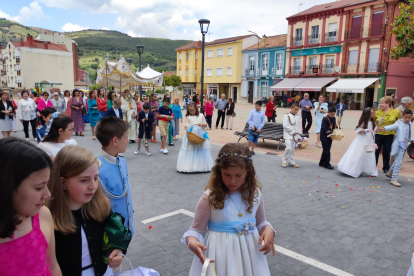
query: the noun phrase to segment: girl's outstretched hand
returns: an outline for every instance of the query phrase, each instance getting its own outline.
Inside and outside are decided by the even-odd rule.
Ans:
[[[273,255],[274,257],[275,255],[274,238],[275,236],[273,230],[270,228],[268,227],[262,231],[258,244],[261,244],[264,240],[264,242],[263,246],[258,250],[261,251],[265,251],[264,254],[265,255],[269,253],[272,249]]]
[[[200,259],[201,263],[201,264],[205,264],[204,263],[206,259],[206,258],[203,251],[207,250],[207,247],[202,243],[198,241],[192,241],[194,242],[190,242],[189,245],[190,250]],[[215,260],[211,260],[212,264],[214,261]]]
[[[115,268],[120,266],[122,262],[123,259],[121,253],[122,255],[122,251],[120,249],[116,249],[114,250],[113,250],[109,257],[109,267],[111,268]]]

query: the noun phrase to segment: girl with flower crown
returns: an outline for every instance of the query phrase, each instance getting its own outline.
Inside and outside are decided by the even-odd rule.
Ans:
[[[224,145],[220,151],[208,183],[202,196],[197,205],[193,222],[190,228],[183,236],[181,241],[188,246],[195,255],[190,272],[190,276],[199,276],[207,257],[214,263],[217,275],[238,276],[264,276],[271,275],[265,254],[271,251],[275,254],[274,242],[275,232],[271,224],[266,221],[263,198],[260,184],[257,179],[250,151],[245,144],[232,143]]]

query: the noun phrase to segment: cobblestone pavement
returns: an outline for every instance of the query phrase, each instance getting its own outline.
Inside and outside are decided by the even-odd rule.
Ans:
[[[401,189],[391,186],[388,179],[381,172],[378,178],[366,177],[355,179],[340,174],[337,170],[331,171],[320,168],[312,161],[299,160],[300,169],[281,168],[281,157],[259,153],[253,160],[263,189],[267,219],[272,223],[277,232],[275,243],[279,246],[353,275],[370,276],[395,276],[406,275],[414,248],[414,225],[411,211],[414,206],[414,185],[405,177],[400,177]],[[187,246],[180,243],[181,236],[191,224],[192,218],[182,213],[146,224],[141,221],[178,210],[183,209],[193,212],[207,182],[209,174],[179,174],[175,169],[181,139],[172,147],[168,147],[170,152],[167,156],[158,152],[160,144],[150,144],[153,156],[133,155],[137,144],[129,144],[125,156],[128,162],[135,213],[134,217],[136,232],[127,254],[134,266],[152,267],[163,275],[188,275],[193,256]],[[283,254],[278,252],[275,257],[268,255],[268,261],[272,275],[298,275],[302,276],[337,275]],[[92,141],[88,126],[84,137],[75,137],[79,145],[88,148],[95,154],[99,154],[100,146],[99,141]],[[213,157],[217,156],[220,146],[213,144],[211,152]],[[12,135],[23,137],[23,133],[20,131]]]

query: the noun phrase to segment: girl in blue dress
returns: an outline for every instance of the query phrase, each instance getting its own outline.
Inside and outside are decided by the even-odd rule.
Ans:
[[[88,109],[88,113],[89,121],[91,128],[92,135],[92,139],[95,140],[95,128],[96,124],[99,119],[99,112],[97,102],[97,90],[96,90],[89,92],[89,96],[87,101]]]
[[[318,147],[322,148],[320,137],[320,131],[323,117],[325,117],[328,111],[328,105],[329,104],[325,103],[325,98],[322,93],[319,97],[319,102],[315,102],[314,104],[315,114],[315,134],[317,134],[317,142],[315,143]]]

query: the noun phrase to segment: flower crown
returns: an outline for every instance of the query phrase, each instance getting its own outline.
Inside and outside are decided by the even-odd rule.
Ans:
[[[228,154],[226,153],[224,153],[218,157],[217,156],[217,160],[219,160],[224,157],[231,156],[239,157],[242,158],[250,160],[252,160],[252,159],[251,155],[250,157],[246,155],[243,155],[245,156],[236,153],[232,153]]]

